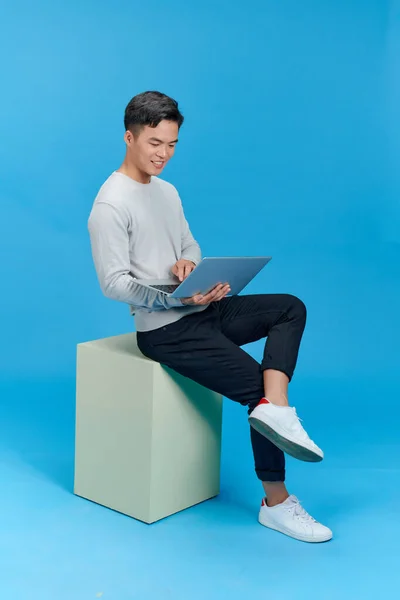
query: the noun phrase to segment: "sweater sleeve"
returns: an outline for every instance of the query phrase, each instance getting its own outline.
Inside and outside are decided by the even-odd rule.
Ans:
[[[155,312],[175,307],[183,307],[181,299],[171,298],[162,293],[137,284],[130,272],[129,247],[129,218],[112,205],[100,201],[94,206],[90,215],[88,225],[93,259],[99,283],[102,291],[105,296],[111,299],[129,304],[137,308],[145,308]]]
[[[191,232],[187,221],[185,217],[184,212],[181,201],[180,202],[181,233],[181,259],[191,260],[196,266],[201,260],[201,250],[199,245],[193,236]]]

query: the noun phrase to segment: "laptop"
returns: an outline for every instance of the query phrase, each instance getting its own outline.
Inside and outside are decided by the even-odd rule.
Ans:
[[[157,291],[162,293],[171,298],[189,298],[196,294],[200,294],[204,295],[210,291],[219,283],[228,283],[231,288],[229,295],[238,295],[271,259],[271,256],[261,256],[259,257],[205,257],[200,262],[184,281],[177,284],[178,278],[174,276],[168,279],[158,280],[134,279],[136,283]]]

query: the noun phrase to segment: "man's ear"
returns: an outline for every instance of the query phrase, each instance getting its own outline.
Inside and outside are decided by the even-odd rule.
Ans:
[[[128,130],[127,130],[124,135],[124,140],[126,144],[126,145],[131,146],[134,141],[134,137],[132,132]]]

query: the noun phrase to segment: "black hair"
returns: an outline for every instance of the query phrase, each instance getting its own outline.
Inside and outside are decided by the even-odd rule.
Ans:
[[[131,99],[125,110],[124,121],[125,131],[130,130],[134,135],[138,135],[143,127],[147,125],[155,128],[162,120],[169,120],[177,123],[179,129],[185,119],[178,108],[178,103],[173,99],[168,96],[157,91],[146,91],[135,96]]]

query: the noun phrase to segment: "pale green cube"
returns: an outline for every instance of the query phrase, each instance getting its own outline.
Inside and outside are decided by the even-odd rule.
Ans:
[[[77,350],[76,431],[74,492],[78,495],[147,523],[151,523],[218,495],[220,487],[221,432],[222,424],[222,397],[165,367],[143,356],[137,346],[135,332],[80,344]]]

